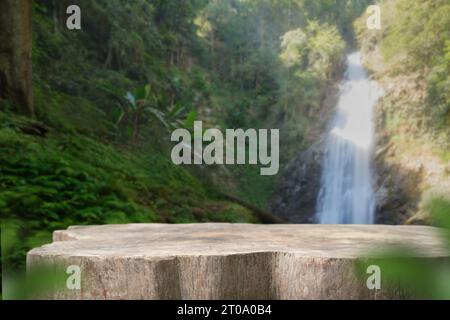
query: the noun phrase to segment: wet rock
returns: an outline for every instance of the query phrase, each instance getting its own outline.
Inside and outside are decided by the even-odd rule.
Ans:
[[[280,181],[278,188],[269,201],[269,211],[277,215],[286,221],[294,223],[313,223],[316,210],[317,197],[320,190],[323,157],[324,151],[324,142],[320,141],[309,148],[305,151],[299,153],[289,164],[286,168]]]

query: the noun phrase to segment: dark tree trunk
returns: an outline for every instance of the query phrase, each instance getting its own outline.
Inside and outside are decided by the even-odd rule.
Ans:
[[[13,102],[18,111],[22,114],[32,117],[34,116],[32,80],[32,0],[0,0],[0,96],[0,100],[8,100]]]

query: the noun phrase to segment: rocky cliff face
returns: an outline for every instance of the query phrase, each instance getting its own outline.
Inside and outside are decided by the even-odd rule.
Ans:
[[[324,142],[320,141],[304,151],[299,152],[295,158],[291,161],[285,170],[283,178],[280,181],[279,187],[269,201],[269,207],[270,211],[276,214],[284,220],[293,223],[313,223],[316,210],[317,195],[319,194],[322,168],[322,161],[324,150]]]
[[[424,108],[426,97],[426,74],[419,72],[399,74],[391,74],[389,65],[384,60],[377,45],[363,43],[363,54],[366,66],[381,85],[385,92],[384,98],[379,101],[375,111],[376,131],[377,137],[375,163],[377,204],[377,223],[388,224],[426,224],[430,222],[429,217],[420,207],[425,193],[433,189],[450,190],[450,180],[448,175],[450,164],[439,157],[436,144],[430,136],[424,117]]]

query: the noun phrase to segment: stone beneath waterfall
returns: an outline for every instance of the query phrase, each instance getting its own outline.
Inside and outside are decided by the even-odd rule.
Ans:
[[[29,270],[44,263],[66,266],[78,266],[81,271],[81,290],[63,290],[46,297],[57,299],[340,299],[344,298],[359,299],[402,298],[402,288],[384,288],[382,283],[381,290],[368,290],[365,279],[355,276],[354,267],[356,258],[368,257],[373,250],[401,245],[406,243],[416,248],[420,258],[431,259],[449,256],[438,230],[430,227],[416,226],[299,225],[202,224],[171,225],[161,224],[130,224],[97,226],[71,227],[67,230],[54,232],[54,243],[31,250],[27,256],[27,265]]]
[[[307,149],[297,154],[290,162],[285,169],[277,189],[270,198],[268,204],[269,212],[272,212],[285,221],[291,223],[313,223],[317,209],[317,196],[320,190],[322,168],[324,148],[324,143],[323,139],[318,139],[319,141]]]

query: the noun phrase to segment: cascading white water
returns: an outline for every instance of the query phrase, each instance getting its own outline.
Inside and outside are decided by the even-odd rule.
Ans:
[[[373,189],[373,179],[371,165],[374,135],[373,120],[373,109],[377,101],[382,96],[382,91],[375,82],[370,80],[362,65],[360,52],[348,54],[346,76],[342,86],[335,116],[327,139],[321,185],[321,189],[318,198],[318,204],[317,221],[322,224],[374,224],[375,199]]]

